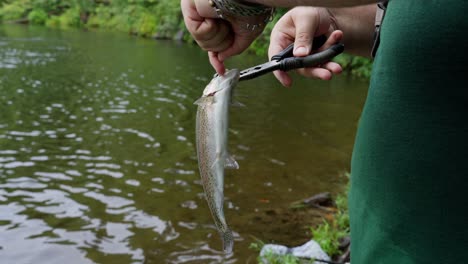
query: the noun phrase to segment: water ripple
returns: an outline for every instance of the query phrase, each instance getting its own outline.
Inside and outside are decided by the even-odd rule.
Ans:
[[[92,198],[104,204],[109,208],[119,208],[133,204],[134,204],[134,201],[117,196],[110,196],[99,193],[93,192],[94,191],[89,191],[83,194],[83,195],[87,197]]]

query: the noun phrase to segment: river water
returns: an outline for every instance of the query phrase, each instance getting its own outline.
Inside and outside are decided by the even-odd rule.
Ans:
[[[4,24],[0,29],[0,263],[78,263],[254,263],[257,253],[247,248],[255,237],[268,242],[297,245],[310,238],[309,227],[321,219],[316,215],[302,215],[287,209],[290,203],[320,192],[340,190],[346,180],[342,173],[348,171],[355,131],[367,90],[366,82],[343,76],[327,82],[296,78],[293,88],[287,89],[280,86],[271,75],[238,84],[235,98],[246,106],[233,109],[231,113],[230,149],[240,165],[240,170],[226,172],[226,218],[235,233],[235,253],[225,256],[221,251],[221,244],[204,198],[198,172],[194,144],[195,102],[213,74],[205,53],[194,46],[167,41],[144,40],[117,33],[87,32],[76,30],[62,31]],[[245,68],[262,62],[263,58],[243,55],[230,60],[229,67]]]

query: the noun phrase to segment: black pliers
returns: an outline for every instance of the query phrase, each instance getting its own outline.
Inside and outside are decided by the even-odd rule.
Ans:
[[[288,71],[294,69],[317,66],[318,65],[326,62],[343,52],[344,48],[344,45],[340,43],[336,44],[325,50],[314,54],[303,57],[294,57],[293,54],[293,43],[278,54],[273,56],[270,61],[244,70],[240,72],[240,81],[252,79],[270,72],[277,70]],[[314,39],[313,51],[325,43],[326,37],[322,35]]]

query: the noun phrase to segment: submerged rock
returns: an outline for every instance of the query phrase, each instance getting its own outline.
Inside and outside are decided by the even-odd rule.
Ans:
[[[290,254],[294,256],[299,258],[310,259],[322,260],[327,261],[331,261],[330,257],[326,254],[317,242],[311,239],[310,241],[301,246],[290,248],[282,245],[270,244],[265,244],[261,250],[260,255],[262,258],[262,262],[266,264],[269,262],[263,258],[266,254],[285,255]],[[323,264],[324,262],[315,261],[314,264]]]

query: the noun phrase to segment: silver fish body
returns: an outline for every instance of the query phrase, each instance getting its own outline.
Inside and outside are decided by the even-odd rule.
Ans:
[[[231,168],[238,169],[238,164],[228,153],[227,149],[228,135],[229,109],[231,102],[231,94],[239,79],[239,70],[234,69],[229,71],[223,76],[217,76],[208,84],[203,93],[202,97],[195,102],[198,106],[196,122],[196,136],[198,163],[206,198],[217,229],[221,236],[224,252],[228,253],[232,252],[233,246],[233,236],[231,231],[226,222],[223,210],[224,196],[224,168]]]

